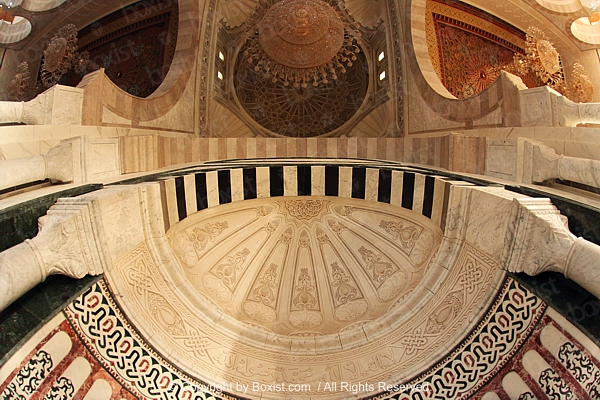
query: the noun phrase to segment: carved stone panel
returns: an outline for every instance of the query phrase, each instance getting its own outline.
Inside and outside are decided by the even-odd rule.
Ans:
[[[333,333],[357,323],[372,320],[383,314],[398,298],[411,292],[424,276],[425,267],[441,240],[441,231],[427,218],[398,207],[350,199],[285,197],[280,199],[263,199],[234,203],[193,215],[172,227],[168,234],[170,242],[190,281],[199,292],[207,296],[228,314],[238,320],[262,326],[272,332],[289,335],[298,334],[322,335]]]

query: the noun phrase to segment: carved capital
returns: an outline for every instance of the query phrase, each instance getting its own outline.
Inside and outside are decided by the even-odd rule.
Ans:
[[[79,239],[77,226],[74,220],[71,216],[46,215],[40,218],[38,222],[40,231],[36,237],[32,240],[39,255],[43,262],[45,275],[62,274],[79,279],[87,275],[88,271],[85,265],[85,260]]]
[[[505,238],[505,245],[502,260],[503,269],[513,272],[524,272],[532,276],[547,271],[552,271],[564,273],[571,248],[577,238],[568,230],[567,219],[552,204],[549,199],[514,199],[509,225]]]
[[[519,148],[522,173],[518,175],[518,179],[524,183],[538,183],[550,179],[558,178],[564,180],[575,182],[595,187],[600,187],[600,161],[588,159],[558,155],[555,150],[541,143],[525,139],[519,138]]]
[[[73,169],[74,165],[73,161],[74,155],[73,149],[74,145],[72,141],[63,141],[54,147],[44,156],[46,167],[46,177],[52,181],[70,182],[73,181]]]
[[[553,115],[553,126],[564,126],[573,127],[582,122],[581,121],[578,104],[557,93],[551,96]]]
[[[557,95],[552,96],[553,123],[554,127],[558,125],[562,126],[573,127],[579,124],[586,123],[600,123],[600,103],[576,103],[561,95],[555,94]]]
[[[553,179],[559,177],[559,164],[560,156],[551,148],[541,144],[529,142],[532,147],[533,157],[533,161],[532,182],[542,182],[548,179]]]
[[[40,94],[35,98],[27,102],[23,102],[23,109],[22,122],[29,125],[43,125],[45,121],[45,115],[46,97],[44,94]]]
[[[66,209],[53,209],[55,206],[49,210],[47,215],[39,218],[39,234],[28,243],[34,249],[41,264],[43,279],[48,275],[61,274],[79,279],[89,274],[97,275],[103,272],[102,257],[95,244],[95,238],[89,204],[83,203]]]

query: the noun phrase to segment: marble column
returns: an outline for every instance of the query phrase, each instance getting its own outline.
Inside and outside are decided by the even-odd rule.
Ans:
[[[596,124],[600,123],[600,103],[576,103],[563,96],[555,96],[552,97],[552,106],[554,117],[553,119],[559,123],[554,125],[573,127],[579,124]]]
[[[73,180],[74,154],[74,146],[73,141],[64,141],[53,148],[44,156],[37,156],[7,160],[0,160],[0,190],[9,188],[23,184],[40,180],[49,179],[52,181],[69,182]]]
[[[23,122],[23,116],[24,102],[20,102],[0,101],[0,123],[19,123]]]
[[[6,160],[0,160],[0,190],[17,186],[25,183],[38,181],[46,179],[46,166],[44,156],[36,156],[16,159]]]
[[[5,251],[0,254],[0,312],[20,297],[45,279],[44,274],[34,251],[28,242],[24,242]]]
[[[0,102],[0,123],[24,123],[30,125],[81,125],[82,119],[83,89],[70,87],[61,85],[55,85],[28,102],[14,102],[4,101]]]
[[[519,139],[519,145],[522,156],[523,172],[520,181],[526,183],[542,182],[549,179],[560,179],[579,183],[595,187],[600,187],[600,161],[595,160],[558,155],[553,149],[541,143],[525,139]]]
[[[105,262],[102,253],[96,244],[96,238],[90,203],[83,202],[66,210],[49,210],[47,215],[39,219],[39,232],[37,236],[0,253],[0,312],[26,292],[45,280],[48,275],[61,274],[79,279],[88,274],[95,275],[102,273]]]
[[[43,94],[27,102],[20,102],[0,101],[0,123],[24,123],[28,125],[33,125],[44,124],[44,118],[46,98]]]
[[[514,198],[510,220],[506,235],[502,261],[503,269],[513,272],[524,272],[532,276],[548,271],[560,272],[571,279],[600,299],[600,268],[598,268],[598,259],[600,259],[600,246],[580,238],[575,237],[568,229],[567,218],[558,211],[547,198]]]

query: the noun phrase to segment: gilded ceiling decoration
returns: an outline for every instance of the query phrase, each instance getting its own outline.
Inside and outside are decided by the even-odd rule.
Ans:
[[[442,74],[442,83],[456,98],[464,98],[471,97],[481,92],[491,85],[498,77],[503,68],[512,63],[514,51],[475,34],[451,25],[451,24],[437,24],[437,32],[439,40],[440,58],[440,63]]]
[[[41,82],[45,88],[51,87],[57,83],[67,71],[73,69],[77,75],[81,75],[89,69],[94,69],[98,67],[89,61],[89,54],[85,51],[77,52],[77,31],[75,25],[69,24],[59,29],[50,42],[44,52],[40,74],[39,73]]]
[[[536,77],[539,85],[547,85],[552,87],[562,93],[565,91],[565,85],[561,62],[559,54],[542,30],[535,27],[531,27],[527,29],[526,46],[526,55],[515,54],[514,60],[516,71],[520,76],[532,72]]]
[[[190,217],[173,227],[167,234],[189,280],[199,292],[207,296],[228,314],[241,321],[260,326],[273,332],[288,335],[321,335],[335,333],[347,327],[380,317],[398,300],[409,295],[423,278],[427,264],[441,240],[441,232],[429,220],[395,206],[373,207],[363,201],[323,197],[299,198],[287,198],[250,201],[219,207],[217,211],[208,210]]]
[[[175,52],[178,24],[177,1],[167,0],[158,0],[152,2],[140,1],[111,14],[81,30],[79,42],[80,48],[88,52],[93,63],[105,69],[105,74],[119,87],[130,94],[140,97],[148,97],[160,86],[170,67]],[[70,76],[69,84],[76,85],[81,77]]]
[[[284,86],[305,87],[312,85],[316,87],[338,79],[357,59],[356,54],[360,53],[359,42],[348,30],[349,26],[343,22],[342,18],[332,6],[320,0],[282,0],[269,8],[258,24],[258,31],[251,35],[244,50],[244,55],[256,72],[261,72],[264,78],[274,82],[281,81]]]
[[[360,46],[361,34],[353,29],[360,24],[351,25],[335,3],[318,0],[285,0],[262,3],[243,28],[243,43],[235,61],[234,89],[240,104],[251,118],[265,129],[278,135],[294,137],[309,137],[327,134],[342,126],[356,114],[365,99],[368,87],[369,66]]]
[[[331,6],[321,2],[301,0],[285,0],[276,4],[268,10],[259,27],[259,43],[266,53],[276,62],[292,68],[310,68],[319,66],[331,60],[339,50],[343,42],[344,32],[344,24]]]
[[[466,98],[474,96],[487,88],[497,79],[502,69],[514,73],[513,62],[513,55],[523,52],[524,40],[523,32],[484,12],[464,4],[453,1],[447,1],[443,3],[429,0],[427,4],[427,35],[429,52],[435,69],[443,85],[457,98]],[[528,84],[531,77],[527,76],[523,78]]]
[[[368,86],[368,68],[363,53],[357,55],[358,61],[353,63],[344,74],[338,76],[336,80],[317,87],[310,85],[303,87],[285,86],[281,81],[273,82],[263,77],[261,73],[250,67],[245,55],[241,52],[236,66],[235,89],[240,104],[257,123],[276,134],[293,137],[311,137],[326,134],[340,127],[350,119],[359,109],[364,99]]]

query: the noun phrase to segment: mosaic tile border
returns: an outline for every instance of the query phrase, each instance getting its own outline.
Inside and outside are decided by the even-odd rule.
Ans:
[[[494,377],[507,363],[527,339],[545,312],[546,306],[539,298],[515,281],[508,278],[492,307],[471,335],[458,346],[448,357],[429,372],[411,381],[407,385],[410,389],[397,393],[389,393],[376,398],[400,400],[429,398],[458,399],[468,398]],[[511,324],[516,321],[522,321],[522,323]],[[426,390],[417,390],[420,386]]]
[[[511,398],[600,398],[596,383],[600,376],[600,350],[570,324],[533,294],[513,279],[508,278],[495,302],[472,334],[443,361],[430,371],[404,384],[420,390],[381,393],[370,398],[399,400],[432,398],[455,399],[474,398],[488,400]],[[32,339],[0,373],[6,379],[0,386],[2,398],[36,399],[57,398],[95,400],[149,398],[214,400],[239,398],[219,391],[181,372],[145,343],[120,311],[106,282],[101,279],[43,327]],[[81,306],[86,301],[98,302],[103,305],[92,315]],[[338,385],[336,390],[345,390]]]
[[[146,344],[144,340],[128,322],[114,301],[106,283],[102,280],[65,309],[65,314],[79,336],[103,366],[122,384],[135,394],[145,397],[168,396],[170,387],[181,388],[179,399],[184,395],[204,398],[220,394],[208,392],[209,386],[182,373]],[[490,380],[510,359],[528,337],[542,316],[546,308],[542,301],[515,281],[508,278],[498,298],[472,335],[431,372],[410,382],[414,387],[418,384],[428,386],[433,391],[427,395],[449,398],[464,398],[469,396]],[[82,306],[85,301],[101,302],[103,311],[90,316]],[[387,393],[377,398],[418,399],[420,394],[416,393]],[[487,358],[484,369],[472,368],[480,353]],[[198,388],[206,391],[203,396],[199,396]],[[466,378],[460,378],[458,372],[464,375],[467,370]],[[225,394],[223,398],[236,398]],[[449,373],[454,377],[449,382]]]
[[[194,379],[181,372],[147,344],[132,326],[113,299],[107,283],[103,279],[88,290],[63,311],[80,339],[99,362],[122,386],[139,398],[166,398],[189,399],[233,399],[238,397],[223,394],[211,393],[207,384]],[[92,314],[85,307],[85,302],[100,303],[102,308]]]

